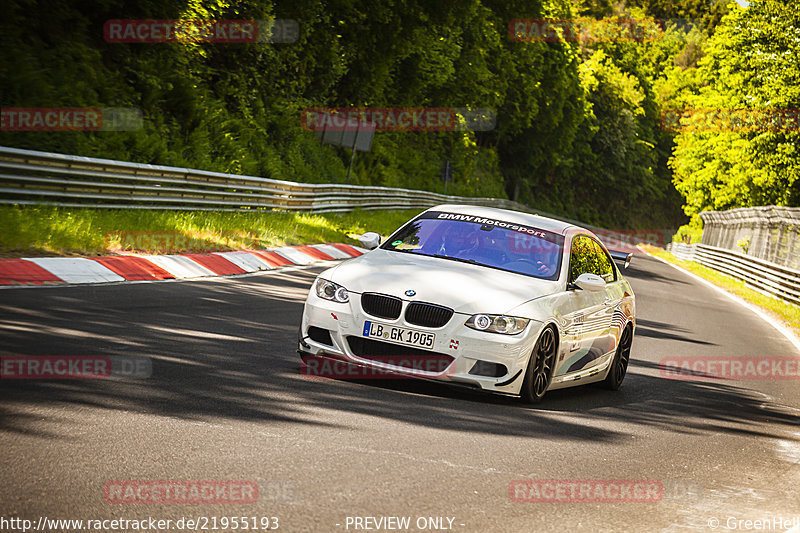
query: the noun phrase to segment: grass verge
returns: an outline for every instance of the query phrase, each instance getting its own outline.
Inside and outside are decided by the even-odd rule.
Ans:
[[[761,293],[746,286],[744,282],[695,262],[685,261],[678,259],[671,253],[663,249],[652,246],[642,245],[644,249],[651,254],[672,263],[709,281],[723,289],[758,307],[794,332],[796,336],[800,337],[800,307],[790,303]]]
[[[93,256],[127,253],[178,253],[222,251],[332,242],[357,243],[347,235],[373,231],[387,235],[421,210],[386,211],[356,211],[345,213],[317,214],[274,212],[227,212],[120,209],[64,208],[45,206],[0,206],[0,257]]]

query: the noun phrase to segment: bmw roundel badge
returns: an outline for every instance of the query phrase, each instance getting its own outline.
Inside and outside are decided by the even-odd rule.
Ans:
[[[411,297],[415,296],[416,295],[416,291],[411,289],[406,291],[405,290],[405,295]]]

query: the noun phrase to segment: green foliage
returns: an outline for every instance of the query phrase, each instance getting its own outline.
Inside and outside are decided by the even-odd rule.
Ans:
[[[580,60],[577,70],[580,92],[576,99],[582,106],[570,150],[559,157],[548,171],[548,187],[551,192],[541,191],[542,196],[547,195],[550,209],[580,220],[594,220],[596,224],[608,227],[675,227],[682,221],[677,214],[681,199],[670,184],[671,176],[666,164],[672,145],[672,136],[661,129],[658,88],[667,68],[684,47],[686,31],[672,27],[654,39],[635,41],[631,39],[582,42],[577,50]],[[621,25],[630,20],[646,20],[649,15],[635,8],[619,11],[605,22]]]
[[[299,124],[305,107],[489,107],[496,111],[496,127],[490,131],[376,133],[371,152],[355,154],[351,183],[443,191],[439,170],[450,159],[455,173],[447,192],[467,196],[507,196],[541,209],[609,227],[674,227],[686,221],[679,208],[683,197],[688,215],[703,209],[772,203],[798,203],[796,134],[674,134],[660,127],[662,110],[688,106],[799,107],[797,13],[777,0],[756,0],[746,12],[730,2],[698,0],[443,0],[438,2],[335,0],[323,3],[268,0],[165,0],[160,2],[7,0],[0,9],[0,93],[5,107],[62,106],[131,106],[143,110],[144,129],[133,132],[0,133],[0,145],[237,173],[311,183],[346,181],[351,151],[322,144]],[[300,31],[296,43],[224,44],[189,42],[165,44],[117,44],[102,39],[105,20],[124,19],[295,19]],[[516,42],[508,37],[508,22],[520,18],[572,18],[581,15],[621,22],[656,17],[669,22],[655,40],[588,42]]]
[[[743,254],[747,254],[749,251],[750,246],[751,242],[750,236],[747,236],[737,241],[737,246],[741,249]]]
[[[477,2],[401,8],[389,4],[334,2],[329,6],[261,1],[243,3],[184,1],[130,4],[109,0],[84,10],[80,1],[63,2],[54,14],[46,0],[12,0],[4,5],[0,34],[5,52],[0,59],[0,89],[5,107],[66,106],[132,106],[143,110],[144,130],[133,132],[0,132],[1,145],[261,176],[300,182],[345,182],[350,151],[322,144],[300,126],[300,110],[313,106],[498,106],[501,96],[491,85],[499,77],[484,41],[504,42],[504,26],[496,23],[490,11]],[[357,154],[352,181],[440,191],[439,169],[446,158],[453,162],[456,178],[450,190],[456,194],[504,196],[503,182],[494,147],[478,148],[473,132],[377,134],[372,152]],[[191,42],[164,44],[124,44],[103,42],[102,30],[105,20],[130,18],[237,19],[297,19],[301,33],[296,44],[231,45]]]
[[[754,0],[748,9],[734,8],[723,20],[704,48],[705,54],[694,72],[686,76],[686,92],[682,99],[688,106],[698,109],[744,110],[787,109],[798,110],[800,104],[800,12],[793,6],[779,0]],[[685,212],[690,215],[706,210],[717,210],[760,205],[800,206],[800,159],[797,148],[800,137],[795,129],[765,128],[731,131],[686,131],[677,136],[675,150],[671,162],[676,188],[686,197]]]
[[[690,244],[695,243],[700,243],[702,239],[703,230],[690,224],[686,224],[679,228],[673,237],[673,242]]]
[[[629,0],[628,5],[640,7],[651,16],[661,21],[679,21],[683,24],[687,22],[697,26],[705,33],[713,33],[720,20],[731,8],[737,8],[733,0]]]

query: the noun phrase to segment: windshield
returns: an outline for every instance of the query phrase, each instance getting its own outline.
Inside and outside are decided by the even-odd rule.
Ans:
[[[551,232],[519,224],[468,215],[433,211],[425,213],[402,228],[380,247],[385,250],[422,255],[463,262],[549,280],[557,280],[560,270],[564,237]]]

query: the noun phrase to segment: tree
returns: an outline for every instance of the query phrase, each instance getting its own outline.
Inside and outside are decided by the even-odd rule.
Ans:
[[[752,117],[755,112],[783,110],[797,110],[800,106],[800,11],[779,0],[756,0],[746,9],[735,9],[723,19],[707,46],[697,71],[693,91],[684,100],[695,110],[746,110]],[[674,154],[670,162],[676,186],[686,199],[685,212],[692,216],[704,210],[774,204],[794,206],[800,205],[800,159],[798,149],[797,113],[792,124],[763,123],[752,128],[738,128],[723,124],[721,131],[684,131],[677,136]]]

